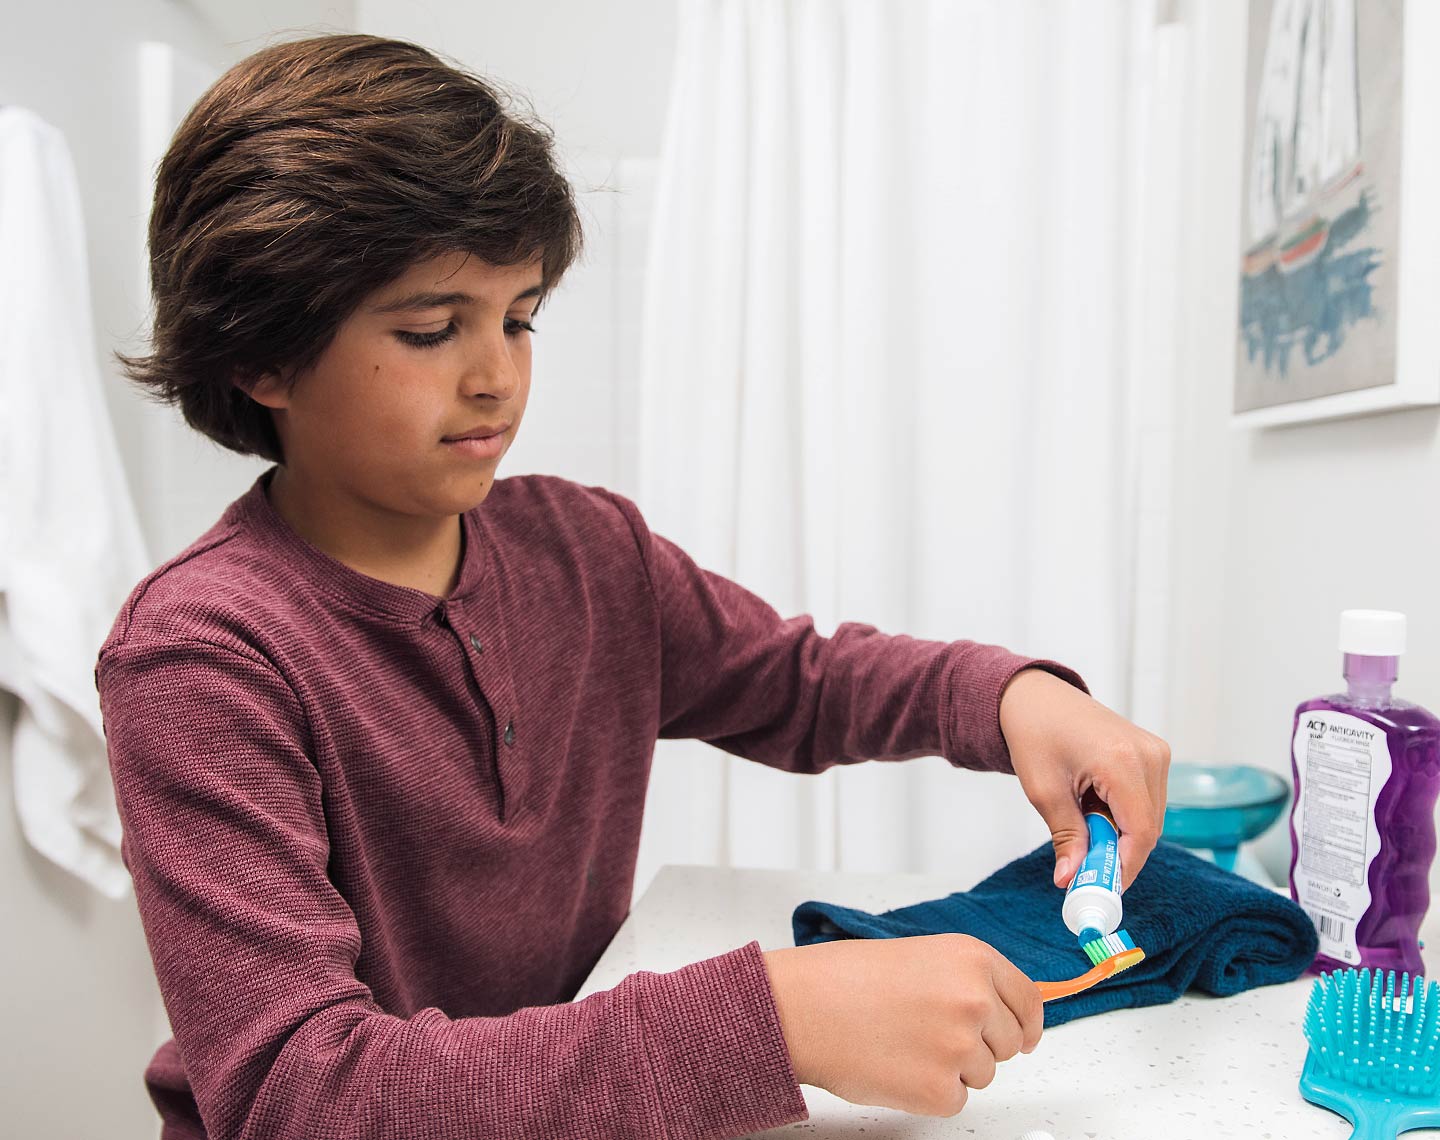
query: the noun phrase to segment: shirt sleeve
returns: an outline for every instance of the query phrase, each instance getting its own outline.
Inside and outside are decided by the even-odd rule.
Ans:
[[[807,1113],[789,1059],[760,949],[755,943],[669,973],[636,972],[614,988],[574,1003],[523,1009],[505,1016],[452,1018],[436,1007],[398,1016],[380,1008],[355,969],[363,949],[356,917],[326,873],[330,850],[325,797],[301,704],[278,670],[254,650],[189,639],[141,648],[122,645],[103,654],[96,671],[110,760],[124,832],[123,847],[160,990],[190,1086],[211,1140],[310,1140],[395,1137],[729,1137],[803,1119]]]
[[[999,722],[1000,697],[1009,679],[1025,668],[1043,668],[1088,693],[1083,678],[1063,664],[1016,654],[1000,646],[964,640],[949,642],[886,634],[864,623],[843,622],[829,638],[818,633],[809,614],[783,619],[767,602],[733,581],[697,565],[678,545],[649,530],[635,504],[621,495],[607,492],[631,525],[655,597],[661,643],[661,736],[699,738],[734,754],[783,770],[814,773],[838,764],[940,755],[957,767],[1014,773]]]

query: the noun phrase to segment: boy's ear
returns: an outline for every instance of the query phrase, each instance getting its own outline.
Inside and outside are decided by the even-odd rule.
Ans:
[[[273,410],[288,408],[290,389],[278,372],[268,371],[257,376],[247,377],[236,377],[232,382],[259,404]]]

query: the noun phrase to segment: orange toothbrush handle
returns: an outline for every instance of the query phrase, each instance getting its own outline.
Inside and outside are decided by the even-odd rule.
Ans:
[[[1113,974],[1114,968],[1111,959],[1107,959],[1082,975],[1073,979],[1057,981],[1042,981],[1035,983],[1040,990],[1043,1002],[1074,995],[1089,988]]]
[[[1112,956],[1076,978],[1058,981],[1040,981],[1035,983],[1041,994],[1043,1002],[1074,995],[1089,988],[1145,958],[1143,950],[1134,950]]]

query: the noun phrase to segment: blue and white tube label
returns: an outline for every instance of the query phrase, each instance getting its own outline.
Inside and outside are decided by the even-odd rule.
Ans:
[[[1072,885],[1072,889],[1093,884],[1119,894],[1121,873],[1118,846],[1118,834],[1113,823],[1104,815],[1098,812],[1090,812],[1085,815],[1089,836],[1089,848]]]

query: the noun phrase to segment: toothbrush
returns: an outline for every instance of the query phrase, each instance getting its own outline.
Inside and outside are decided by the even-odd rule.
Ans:
[[[1133,947],[1115,954],[1101,961],[1084,974],[1072,979],[1057,981],[1041,981],[1035,983],[1040,990],[1043,1001],[1049,1001],[1079,993],[1140,962],[1145,956],[1143,949]]]

